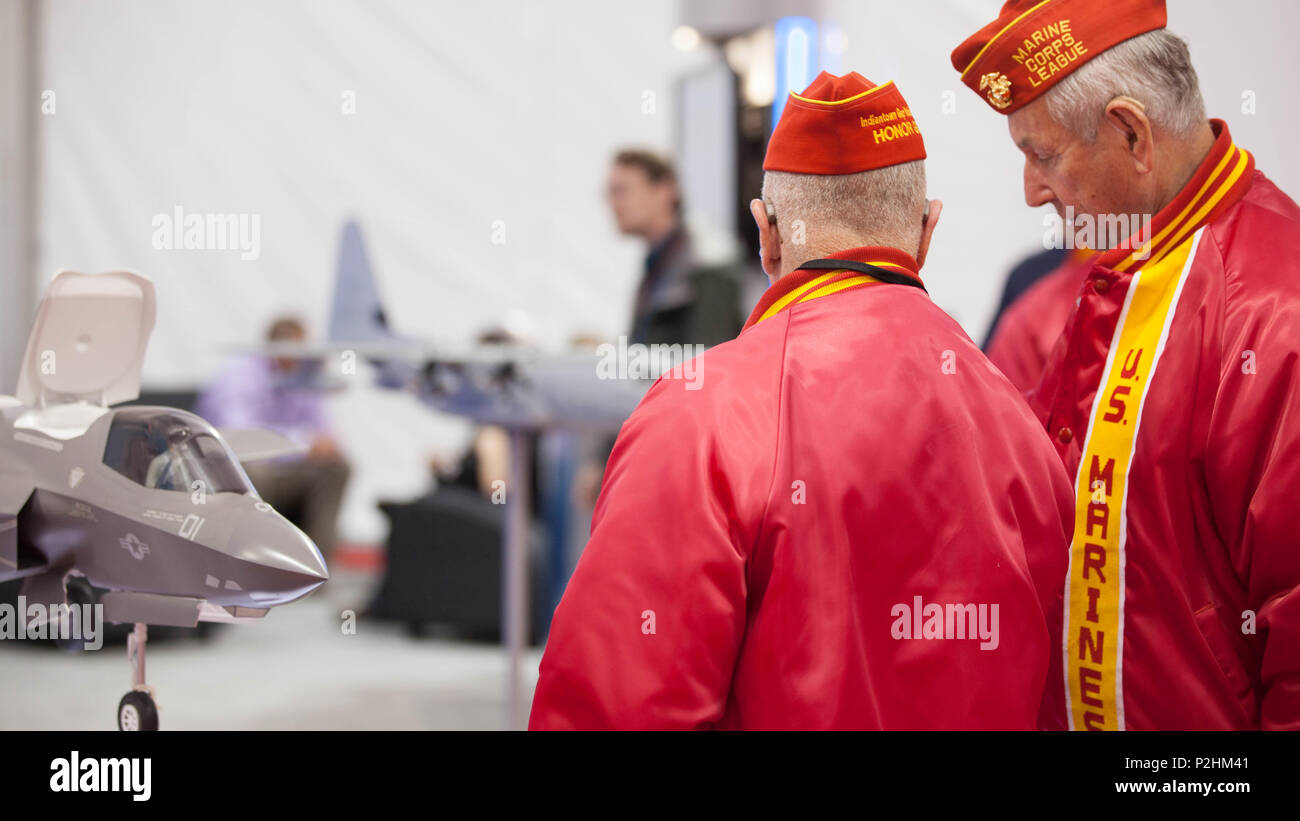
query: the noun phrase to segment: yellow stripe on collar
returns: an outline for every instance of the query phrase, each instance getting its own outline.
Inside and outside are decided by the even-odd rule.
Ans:
[[[813,279],[799,288],[785,295],[771,305],[760,318],[759,322],[768,319],[812,289],[832,278],[839,272],[830,271]]]
[[[814,299],[833,294],[851,287],[868,284],[879,284],[880,280],[862,274],[827,282],[839,275],[847,272],[843,269],[836,269],[817,277],[786,295],[769,307],[757,321],[761,322],[773,316],[792,304],[805,302]],[[896,268],[892,263],[874,263],[872,265],[888,265]]]
[[[1201,222],[1227,194],[1241,177],[1250,161],[1248,153],[1234,145],[1221,160],[1196,196],[1178,216],[1177,220],[1173,220],[1152,241],[1151,246],[1144,246],[1129,254],[1117,270],[1126,270],[1134,268],[1134,262],[1143,262],[1143,268],[1159,261],[1180,245],[1201,226]],[[1220,172],[1231,160],[1237,160],[1231,172],[1208,196],[1204,193]],[[1153,256],[1151,261],[1138,260],[1138,255],[1144,249]],[[1168,242],[1161,242],[1179,225],[1178,233],[1173,235]],[[1182,219],[1191,214],[1187,221]]]
[[[1196,195],[1176,218],[1170,221],[1160,232],[1141,247],[1129,254],[1114,270],[1124,272],[1134,268],[1134,263],[1142,262],[1144,266],[1156,262],[1179,245],[1198,227],[1200,222],[1234,186],[1247,166],[1249,154],[1233,145],[1225,154]],[[1211,192],[1210,187],[1223,169],[1234,159],[1236,163],[1230,174]],[[1139,258],[1140,253],[1150,254],[1152,259]],[[1168,241],[1164,241],[1177,227],[1177,233]],[[1192,218],[1183,221],[1191,213]]]
[[[822,287],[811,293],[807,294],[798,300],[800,303],[832,294],[850,287],[871,283],[879,284],[879,280],[866,275],[860,275],[831,283]]]

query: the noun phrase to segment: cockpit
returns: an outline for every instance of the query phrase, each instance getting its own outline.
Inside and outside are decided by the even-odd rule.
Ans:
[[[104,456],[104,464],[142,486],[155,489],[188,492],[256,494],[248,477],[209,424],[197,416],[177,410],[153,408],[124,408],[116,411],[108,433]]]

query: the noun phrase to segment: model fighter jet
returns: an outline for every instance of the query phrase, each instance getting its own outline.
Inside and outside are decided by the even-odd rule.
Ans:
[[[263,356],[300,360],[310,366],[293,378],[307,387],[336,391],[347,383],[320,366],[364,359],[374,366],[379,387],[409,390],[433,409],[510,429],[544,430],[563,429],[614,433],[629,416],[657,376],[692,356],[683,346],[654,346],[643,351],[646,346],[606,345],[595,351],[546,351],[532,345],[504,342],[472,344],[414,339],[391,329],[358,223],[349,220],[343,227],[326,341],[320,344],[289,341],[265,343],[252,350]],[[694,378],[693,366],[686,366],[685,378]]]
[[[56,613],[60,605],[101,603],[104,621],[135,624],[127,649],[134,667],[133,688],[119,703],[118,722],[121,729],[157,729],[157,708],[144,676],[146,625],[195,626],[199,621],[248,622],[261,618],[272,607],[303,597],[329,578],[321,553],[306,535],[259,498],[239,462],[296,452],[298,446],[271,431],[218,431],[194,414],[166,407],[111,407],[138,397],[142,361],[155,318],[154,287],[146,277],[123,272],[94,275],[63,271],[50,282],[31,332],[15,396],[0,396],[0,581],[24,578],[21,596]]]

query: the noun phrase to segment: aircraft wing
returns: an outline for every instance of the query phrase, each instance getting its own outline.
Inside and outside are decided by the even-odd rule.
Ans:
[[[340,372],[348,375],[347,365],[363,358],[378,368],[377,383],[386,388],[414,389],[421,400],[437,410],[508,428],[537,430],[553,428],[616,431],[635,408],[652,382],[651,374],[610,374],[597,353],[552,352],[526,345],[421,341],[404,336],[391,329],[358,223],[349,220],[342,231],[327,343],[275,342],[255,347],[260,355],[319,363],[317,379]]]
[[[538,354],[511,346],[487,344],[454,344],[393,338],[381,340],[333,340],[323,343],[288,341],[267,342],[254,346],[242,346],[236,350],[256,353],[267,357],[326,362],[341,362],[349,353],[358,358],[379,363],[402,362],[413,364],[434,360],[450,363],[496,364]]]
[[[636,407],[654,380],[646,378],[610,378],[600,370],[600,359],[593,354],[533,355],[499,361],[459,363],[430,360],[426,362],[419,395],[427,403],[439,410],[510,428],[547,429],[551,428],[616,431]]]
[[[263,429],[222,429],[218,431],[238,460],[242,463],[261,461],[287,456],[296,456],[306,453],[307,447],[279,433]]]

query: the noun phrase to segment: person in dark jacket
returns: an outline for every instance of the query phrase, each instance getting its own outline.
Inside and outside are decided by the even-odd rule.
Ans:
[[[703,262],[683,218],[683,203],[674,167],[668,160],[648,150],[626,149],[615,153],[609,172],[607,198],[619,232],[645,240],[648,249],[635,298],[627,342],[636,345],[698,345],[710,347],[733,339],[743,327],[741,268],[737,262]],[[574,480],[576,497],[588,510],[595,505],[606,460],[613,445],[612,438],[595,447],[596,455],[585,459]]]
[[[690,233],[682,222],[682,201],[673,165],[652,152],[630,149],[617,152],[611,165],[607,193],[610,208],[621,233],[646,240],[647,254],[635,300],[628,342],[634,344],[695,344],[711,346],[734,338],[744,324],[740,306],[740,276],[734,265],[702,263],[695,252]]]

